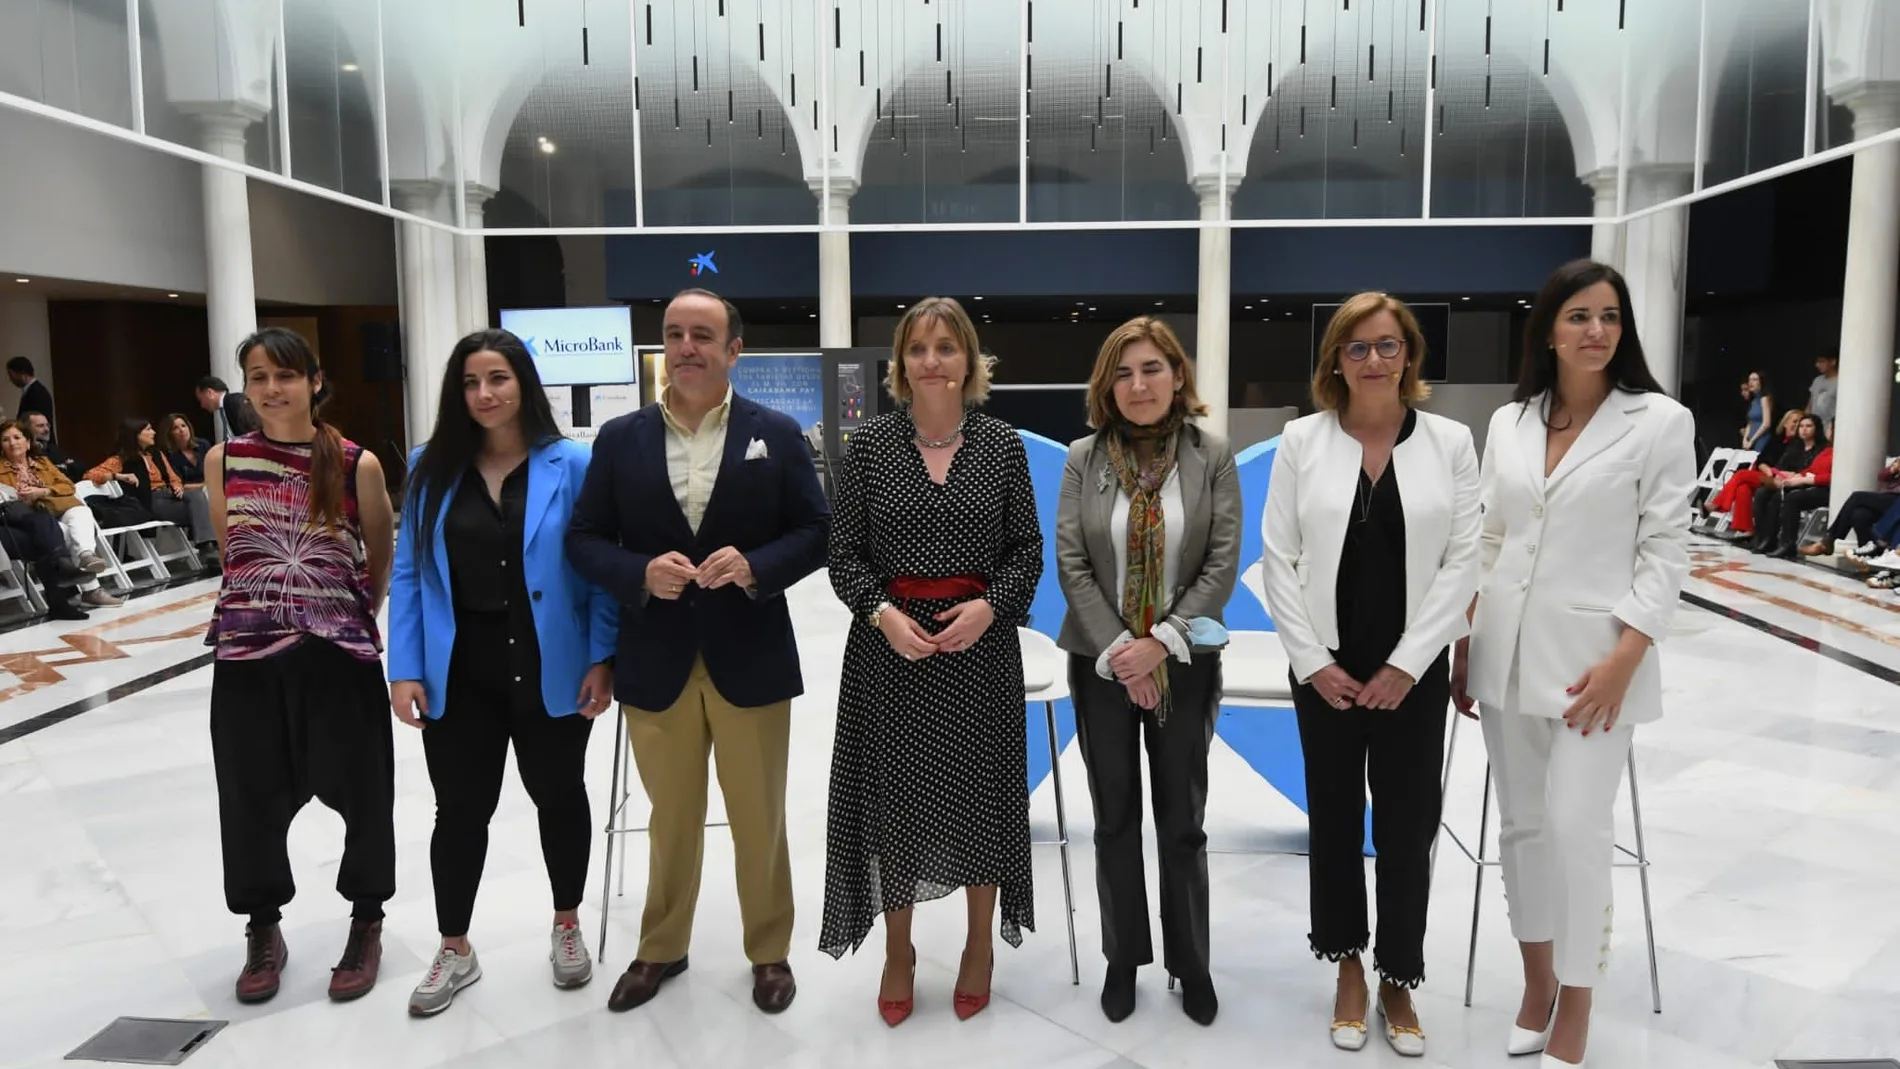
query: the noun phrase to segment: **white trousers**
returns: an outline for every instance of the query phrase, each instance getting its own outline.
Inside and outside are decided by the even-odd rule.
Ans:
[[[65,538],[75,555],[98,551],[99,527],[93,513],[84,504],[70,508],[58,518]]]
[[[1614,804],[1631,746],[1633,726],[1622,723],[1609,732],[1593,731],[1587,738],[1560,719],[1524,715],[1489,706],[1481,709],[1481,722],[1500,811],[1500,856],[1513,936],[1521,942],[1554,942],[1555,974],[1562,985],[1589,989],[1608,968],[1613,916]]]

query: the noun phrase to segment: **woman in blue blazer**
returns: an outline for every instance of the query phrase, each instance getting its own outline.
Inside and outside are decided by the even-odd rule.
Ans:
[[[566,529],[589,462],[588,446],[562,438],[532,359],[521,341],[507,331],[487,330],[464,337],[450,356],[433,436],[413,457],[389,599],[390,698],[396,717],[420,730],[437,805],[430,857],[442,947],[410,1000],[410,1014],[429,1017],[449,1007],[457,991],[481,977],[467,934],[511,740],[522,782],[536,806],[555,910],[551,954],[556,987],[579,987],[591,980],[592,966],[577,921],[593,835],[583,765],[592,722],[612,701],[611,663],[617,636],[617,604],[573,570],[563,551]]]

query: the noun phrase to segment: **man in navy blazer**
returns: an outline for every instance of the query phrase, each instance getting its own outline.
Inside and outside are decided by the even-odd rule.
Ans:
[[[804,689],[785,590],[824,564],[831,511],[796,421],[732,394],[729,370],[741,351],[743,325],[737,308],[706,290],[686,290],[674,298],[663,316],[667,385],[659,402],[603,425],[570,525],[566,544],[576,569],[622,603],[614,680],[641,780],[651,803],[649,880],[639,953],[615,987],[608,1008],[621,1012],[650,1001],[664,981],[684,971],[700,879],[710,750],[717,765],[733,840],[746,953],[754,966],[754,1003],[770,1014],[787,1008],[796,990],[788,958],[794,915],[785,815],[790,703]]]

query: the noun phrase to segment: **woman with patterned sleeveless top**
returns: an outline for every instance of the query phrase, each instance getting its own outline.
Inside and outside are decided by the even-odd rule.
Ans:
[[[393,732],[380,661],[381,644],[375,617],[388,585],[393,553],[393,514],[380,463],[317,416],[329,390],[318,360],[302,337],[270,327],[247,338],[238,349],[248,397],[261,415],[262,429],[231,438],[205,456],[206,483],[225,564],[222,586],[206,642],[216,648],[210,718],[220,809],[225,894],[230,911],[248,917],[246,962],[235,986],[239,1002],[262,1002],[276,995],[287,952],[278,921],[295,890],[287,849],[291,819],[314,796],[342,816],[347,828],[336,890],[353,904],[351,931],[328,991],[334,1001],[354,1000],[373,988],[380,963],[383,904],[394,894]]]

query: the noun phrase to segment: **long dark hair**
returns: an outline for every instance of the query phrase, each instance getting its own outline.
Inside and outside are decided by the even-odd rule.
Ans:
[[[1622,326],[1620,339],[1605,370],[1613,388],[1635,393],[1667,393],[1649,370],[1637,330],[1630,292],[1622,275],[1610,266],[1583,258],[1562,265],[1549,276],[1534,302],[1524,336],[1520,376],[1512,399],[1523,404],[1548,391],[1550,401],[1542,415],[1548,424],[1549,414],[1560,409],[1562,400],[1557,371],[1558,358],[1548,339],[1567,300],[1582,290],[1605,281],[1616,291]]]
[[[312,395],[311,418],[316,433],[313,440],[310,473],[310,519],[332,529],[339,528],[343,521],[346,477],[341,433],[320,419],[320,409],[331,395],[330,384],[314,351],[302,336],[286,328],[266,327],[247,337],[237,348],[238,362],[248,389],[247,357],[254,351],[261,351],[265,359],[277,367],[297,371],[309,381],[322,380]]]
[[[413,509],[418,521],[410,539],[420,560],[429,559],[423,547],[431,542],[435,523],[452,487],[477,458],[486,433],[468,410],[464,382],[467,360],[477,352],[495,352],[507,361],[521,391],[519,409],[524,439],[532,449],[562,437],[537,369],[528,350],[517,336],[505,330],[489,329],[471,333],[459,341],[450,355],[441,385],[435,428],[409,473],[405,511]]]
[[[141,416],[133,416],[122,419],[116,436],[115,451],[123,466],[125,472],[143,479],[146,473],[145,464],[148,454],[139,439],[144,429],[152,425],[151,421]],[[153,449],[158,450],[156,440]]]

